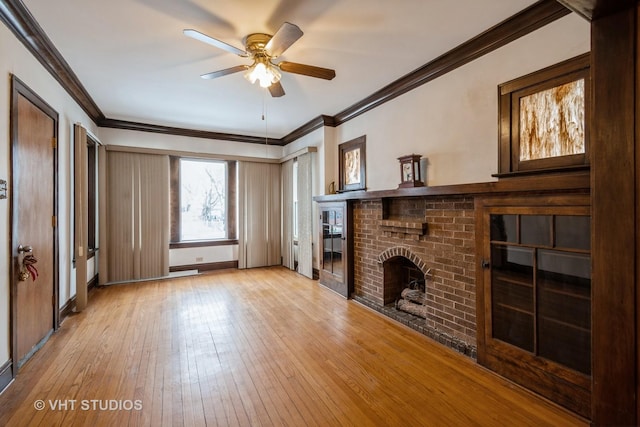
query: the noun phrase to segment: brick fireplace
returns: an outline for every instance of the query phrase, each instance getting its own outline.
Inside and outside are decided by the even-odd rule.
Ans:
[[[472,358],[476,357],[475,227],[474,198],[457,197],[405,197],[354,201],[353,211],[354,265],[354,299],[409,326]],[[425,292],[426,320],[397,310],[394,303],[403,287],[416,278],[425,280]]]

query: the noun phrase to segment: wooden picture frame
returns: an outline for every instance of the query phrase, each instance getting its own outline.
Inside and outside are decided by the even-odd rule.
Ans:
[[[532,173],[566,171],[589,168],[590,66],[590,55],[587,53],[503,84],[498,86],[499,96],[499,154],[498,161],[499,173],[494,175],[498,177]]]
[[[366,190],[366,137],[364,135],[341,144],[338,146],[339,154],[339,192],[362,190]]]

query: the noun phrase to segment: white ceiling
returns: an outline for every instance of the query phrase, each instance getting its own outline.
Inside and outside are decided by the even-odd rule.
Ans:
[[[535,0],[170,0],[22,0],[26,5],[107,118],[209,131],[247,135],[280,138],[320,115],[334,115],[390,83],[532,4]],[[257,85],[252,85],[238,73],[211,80],[200,79],[201,74],[241,64],[249,64],[248,60],[184,36],[182,30],[190,27],[242,49],[243,36],[256,32],[274,33],[285,20],[298,25],[306,33],[278,59],[335,69],[337,77],[330,81],[284,73],[281,81],[286,93],[285,97],[273,98]],[[261,119],[264,107],[267,113],[266,123]]]

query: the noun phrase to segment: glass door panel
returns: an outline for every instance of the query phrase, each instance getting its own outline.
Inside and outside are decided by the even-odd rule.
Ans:
[[[534,315],[533,272],[534,250],[527,248],[493,244],[491,248],[492,257],[492,284],[491,288],[492,308],[492,325],[493,337],[531,352],[534,352]]]
[[[553,250],[539,250],[537,272],[538,328],[538,352],[540,356],[559,363],[586,374],[590,374],[591,355],[591,279],[590,256],[586,254],[575,253]]]
[[[328,272],[340,278],[344,277],[343,264],[343,214],[342,209],[331,209],[323,210],[321,217],[322,222],[323,250],[323,270]]]

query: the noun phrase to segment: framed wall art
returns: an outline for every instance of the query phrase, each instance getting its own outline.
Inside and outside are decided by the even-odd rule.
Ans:
[[[590,109],[590,54],[585,54],[506,83],[499,85],[499,172],[496,176],[506,176],[514,174],[580,169],[589,168],[589,134],[588,130]]]
[[[339,192],[359,190],[366,190],[366,137],[364,135],[344,143],[338,145],[339,157]]]

